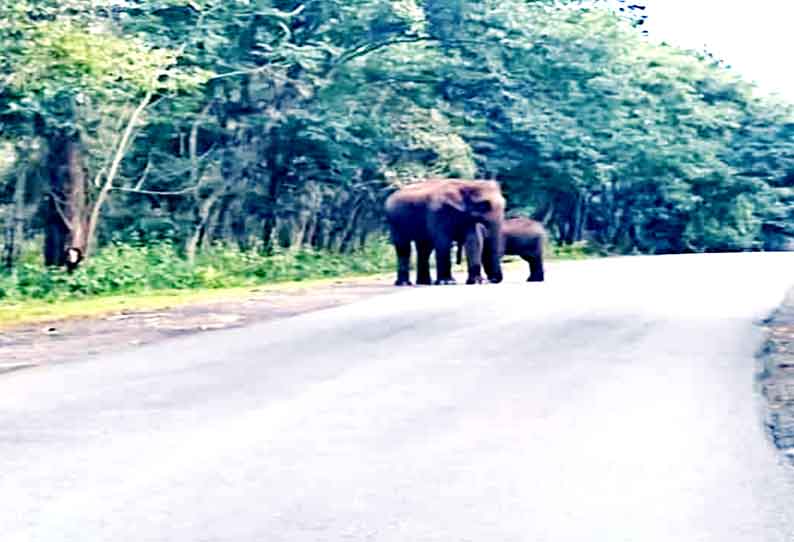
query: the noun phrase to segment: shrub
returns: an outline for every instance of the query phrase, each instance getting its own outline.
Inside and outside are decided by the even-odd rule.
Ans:
[[[395,260],[393,248],[386,238],[381,238],[350,254],[341,254],[307,249],[296,251],[277,249],[269,256],[256,249],[245,250],[226,244],[216,244],[198,256],[194,264],[189,263],[170,240],[165,240],[155,243],[114,243],[102,248],[71,275],[60,268],[45,268],[39,254],[32,245],[24,253],[13,274],[0,274],[0,299],[16,301],[30,299],[56,301],[68,298],[123,294],[135,294],[158,290],[180,290],[198,288],[221,288],[247,286],[287,281],[299,281],[320,278],[368,274],[394,270]],[[580,243],[564,247],[550,245],[547,250],[548,258],[573,259],[586,258],[593,252],[593,248]]]
[[[137,243],[115,243],[103,248],[70,275],[60,268],[46,268],[37,252],[28,250],[19,261],[13,274],[0,276],[0,299],[14,300],[41,299],[53,301],[75,297],[141,293],[149,291],[246,286],[266,283],[370,273],[393,269],[394,263],[393,250],[385,239],[379,239],[360,250],[345,255],[308,249],[297,251],[277,250],[269,256],[255,250],[244,251],[225,244],[216,244],[199,256],[194,264],[189,263],[172,243],[166,240],[146,245]]]

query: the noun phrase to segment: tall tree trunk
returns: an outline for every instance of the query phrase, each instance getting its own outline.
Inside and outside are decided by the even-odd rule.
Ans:
[[[341,238],[338,233],[340,233],[338,229],[334,229],[328,234],[326,242],[324,249],[330,252],[339,252],[339,248],[341,244]]]
[[[312,243],[317,250],[322,250],[327,247],[328,241],[329,231],[331,227],[331,221],[323,214],[316,219],[315,231]]]
[[[577,233],[577,240],[580,241],[584,239],[587,228],[587,224],[589,219],[590,207],[589,197],[583,197],[582,209],[582,213],[580,218],[580,222],[579,229]]]
[[[4,257],[4,266],[10,272],[14,267],[15,262],[18,258],[20,253],[20,247],[24,240],[25,212],[25,205],[27,178],[27,163],[20,158],[24,153],[22,149],[18,147],[17,150],[16,179],[12,212],[8,215],[8,221],[6,227],[6,243]]]
[[[217,206],[210,214],[209,218],[206,225],[200,242],[201,250],[206,251],[211,247],[216,235],[221,214],[221,207]]]
[[[214,204],[224,195],[219,191],[210,195],[200,202],[197,211],[197,218],[195,223],[193,232],[188,239],[185,249],[187,259],[191,264],[195,262],[196,252],[203,235],[206,235],[206,230],[211,211]]]
[[[353,238],[356,231],[361,210],[363,206],[363,198],[361,198],[355,202],[349,218],[342,232],[340,244],[339,248],[339,252],[343,253],[347,253],[351,251]]]
[[[27,164],[20,160],[17,165],[15,190],[14,199],[15,204],[14,213],[14,234],[17,250],[24,241],[24,231],[26,219],[25,206],[27,179]]]
[[[553,200],[550,200],[545,210],[539,221],[545,225],[549,223],[554,215],[555,211],[555,205]]]
[[[619,225],[615,233],[615,239],[614,243],[621,252],[630,252],[634,247],[631,230],[633,227],[633,217],[629,208],[630,203],[626,201],[620,214],[620,220]]]
[[[571,215],[567,215],[564,221],[560,225],[560,235],[562,239],[563,244],[567,245],[571,245],[573,242],[573,219]]]
[[[276,221],[275,232],[278,246],[283,249],[289,249],[291,245],[294,220],[291,216],[284,217],[276,215]]]
[[[4,233],[3,260],[3,267],[7,272],[11,272],[14,267],[15,256],[14,258],[16,244],[14,238],[13,214],[9,212],[3,232]]]
[[[189,264],[194,264],[197,250],[204,227],[205,224],[203,220],[195,226],[193,232],[188,239],[185,246],[185,253]]]
[[[115,149],[108,171],[104,172],[104,182],[94,203],[87,221],[87,230],[85,234],[85,247],[84,252],[87,257],[93,251],[96,241],[96,232],[99,222],[101,210],[113,188],[113,184],[129,145],[135,127],[152,97],[154,92],[148,91],[131,115]],[[97,183],[101,176],[97,175]]]
[[[49,139],[47,161],[50,187],[45,215],[45,230],[44,257],[46,265],[65,265],[66,248],[76,248],[85,254],[87,227],[86,176],[83,167],[81,144],[76,134],[60,134]]]
[[[567,244],[572,244],[577,241],[576,236],[579,227],[581,212],[580,197],[578,194],[574,197],[573,208],[573,212],[568,227]]]
[[[274,246],[274,232],[276,231],[277,223],[276,206],[277,196],[279,192],[279,180],[275,175],[271,175],[266,202],[266,206],[265,215],[262,224],[262,235],[263,249],[265,253],[271,253]]]
[[[318,219],[317,213],[312,213],[307,223],[307,225],[304,231],[304,236],[302,241],[302,245],[305,246],[315,247],[314,241],[315,235]]]
[[[209,111],[212,102],[208,102],[191,126],[188,139],[188,149],[190,164],[189,185],[197,188],[194,192],[194,203],[196,214],[193,234],[188,239],[186,245],[186,256],[190,264],[194,263],[197,250],[202,237],[205,233],[211,210],[214,204],[221,196],[221,191],[213,192],[202,200],[200,196],[200,187],[203,183],[203,173],[198,154],[198,136],[200,124]]]
[[[311,216],[309,212],[304,210],[299,212],[296,221],[296,225],[292,237],[290,246],[292,250],[300,250],[303,246],[306,232]]]
[[[240,250],[248,250],[250,247],[250,238],[248,226],[248,221],[243,211],[244,207],[243,202],[237,197],[234,196],[229,198],[227,203],[222,209],[221,216],[224,241],[235,242]]]
[[[286,163],[287,159],[282,148],[280,135],[276,127],[270,130],[270,140],[267,152],[267,163],[270,174],[268,188],[265,199],[266,206],[262,226],[263,251],[267,254],[272,252],[274,245],[274,235],[277,225],[277,215],[276,208],[281,192],[282,184],[287,173]]]
[[[583,194],[577,195],[577,197],[573,237],[574,242],[582,241],[583,233],[587,216],[587,196]]]
[[[607,244],[614,244],[615,234],[618,228],[619,222],[619,208],[616,199],[616,191],[614,181],[610,181],[604,188],[602,205],[603,209],[602,213],[604,217],[605,225],[599,233],[602,243]]]
[[[370,235],[372,231],[373,222],[371,213],[363,223],[362,227],[360,227],[358,235],[358,247],[360,250],[365,248]]]
[[[576,194],[573,198],[572,203],[569,208],[570,211],[566,217],[564,235],[564,242],[566,245],[570,245],[577,241],[577,235],[580,228],[582,209],[582,195]]]

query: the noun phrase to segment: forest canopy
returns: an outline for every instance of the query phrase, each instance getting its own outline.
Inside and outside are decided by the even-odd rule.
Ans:
[[[0,207],[7,261],[12,261],[23,240],[38,240],[46,264],[63,265],[63,246],[77,246],[88,255],[111,243],[171,243],[190,262],[217,242],[267,252],[279,247],[348,253],[383,233],[382,201],[397,186],[431,176],[497,179],[501,182],[511,211],[543,220],[555,241],[566,245],[584,240],[607,251],[653,253],[781,249],[794,232],[794,112],[789,104],[756,95],[750,85],[708,54],[653,43],[642,34],[642,10],[546,0],[275,0],[255,1],[187,0],[21,0],[0,5]]]

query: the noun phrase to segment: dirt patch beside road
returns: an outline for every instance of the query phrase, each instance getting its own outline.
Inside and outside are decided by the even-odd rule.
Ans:
[[[794,464],[794,288],[788,294],[784,302],[764,324],[767,332],[767,338],[759,355],[758,388],[762,398],[762,408],[766,430],[774,446],[790,461]]]
[[[234,298],[223,298],[155,310],[123,310],[90,319],[70,319],[23,325],[0,331],[0,372],[36,365],[74,360],[90,355],[115,352],[179,335],[233,327],[285,317],[345,304],[374,295],[395,292],[390,277],[350,279],[313,284],[252,288],[249,292],[237,292]]]

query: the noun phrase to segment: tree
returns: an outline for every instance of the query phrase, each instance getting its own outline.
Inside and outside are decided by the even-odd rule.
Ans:
[[[23,2],[1,8],[1,15],[8,23],[0,43],[11,53],[4,68],[8,74],[0,101],[4,111],[3,120],[10,130],[25,131],[45,141],[48,190],[45,223],[44,259],[48,265],[63,265],[66,247],[74,247],[86,253],[90,250],[99,210],[107,195],[136,125],[154,95],[175,90],[184,85],[194,85],[202,80],[204,73],[176,69],[177,51],[155,48],[139,40],[115,35],[110,20],[99,13],[88,2]],[[89,134],[108,118],[116,116],[126,126],[110,155],[92,147]],[[95,201],[90,198],[93,189],[105,182]],[[104,141],[95,146],[101,148],[107,146]],[[88,180],[93,172],[93,186]],[[129,103],[139,104],[130,110]]]
[[[42,142],[48,154],[41,160],[29,160],[28,200],[41,190],[38,171],[43,171],[49,201],[30,225],[46,230],[48,261],[56,263],[65,246],[113,241],[174,241],[190,260],[218,240],[269,251],[306,248],[349,252],[383,229],[381,202],[393,187],[430,176],[499,178],[512,211],[540,217],[558,242],[571,243],[586,239],[612,251],[666,252],[751,249],[783,243],[791,213],[791,109],[758,97],[728,69],[707,56],[643,40],[644,3],[623,2],[335,0],[228,3],[217,0],[118,1],[108,8],[77,0],[65,4],[46,1],[1,6],[0,43],[8,53],[1,60],[0,118],[3,138]],[[11,180],[2,182],[0,205],[10,205],[14,192]]]

